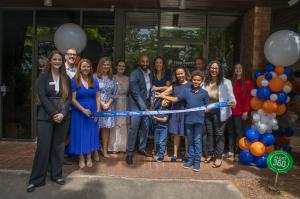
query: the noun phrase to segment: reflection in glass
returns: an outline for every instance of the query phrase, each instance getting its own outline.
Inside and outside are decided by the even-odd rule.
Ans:
[[[150,58],[150,64],[157,54],[157,49],[158,17],[158,13],[127,13],[126,18],[126,26],[125,49],[125,61],[128,66],[130,71],[135,68],[138,62],[138,58],[141,52],[144,52],[148,54]]]
[[[232,67],[235,61],[239,60],[238,50],[239,35],[239,31],[240,31],[237,17],[227,16],[211,16],[209,23],[209,41],[208,60],[219,60],[224,67],[224,75],[227,77],[231,77]]]
[[[3,64],[2,75],[3,83],[10,89],[3,98],[3,138],[14,138],[23,139],[30,138],[31,133],[31,95],[32,87],[31,83],[32,61],[32,38],[30,33],[32,32],[32,11],[4,11],[4,26],[3,37],[4,44],[3,49]]]

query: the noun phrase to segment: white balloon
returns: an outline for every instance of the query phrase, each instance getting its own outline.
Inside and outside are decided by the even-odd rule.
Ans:
[[[277,74],[276,73],[272,71],[273,72],[269,72],[272,74],[272,77],[277,77]]]
[[[274,93],[270,95],[270,100],[275,101],[277,101],[278,97],[277,94]]]
[[[300,36],[296,33],[292,31],[288,30],[282,30],[274,33],[269,36],[265,43],[264,48],[264,52],[265,56],[269,62],[275,65],[289,66],[295,63],[299,60],[300,56]]]
[[[267,124],[269,122],[269,118],[266,116],[262,116],[260,121],[265,124]]]
[[[256,96],[257,94],[257,89],[252,89],[251,92],[251,96]]]
[[[272,118],[276,118],[276,113],[272,113],[267,115],[272,119]]]
[[[261,116],[265,115],[264,111],[261,109],[260,109],[256,112]]]
[[[292,88],[290,86],[286,85],[283,87],[283,91],[286,93],[290,93],[292,90]]]
[[[288,95],[286,102],[287,103],[291,102],[290,101],[290,97]]]
[[[279,76],[282,80],[286,81],[287,79],[287,75],[286,74],[282,74]]]
[[[279,126],[277,125],[273,127],[273,130],[278,130],[279,128]]]
[[[68,48],[75,48],[77,52],[78,53],[79,53],[84,50],[85,46],[86,46],[87,40],[86,34],[82,28],[79,25],[71,23],[67,23],[62,25],[56,30],[56,31],[54,35],[54,42],[56,47],[60,52],[65,53]]]
[[[252,117],[254,122],[256,122],[260,121],[260,115],[256,113],[255,114],[254,113]]]
[[[266,80],[262,80],[261,84],[263,85],[261,86],[268,86],[269,82]]]
[[[259,127],[259,129],[258,129],[261,134],[264,134],[266,132],[267,128],[268,128],[266,124],[260,124]]]
[[[269,121],[269,126],[273,127],[272,128],[278,125],[278,123],[276,119],[274,118]]]

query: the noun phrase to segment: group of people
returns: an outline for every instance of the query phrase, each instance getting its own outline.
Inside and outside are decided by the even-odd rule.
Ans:
[[[39,102],[37,129],[37,147],[27,191],[32,192],[37,187],[45,184],[48,170],[51,175],[51,179],[59,185],[65,184],[62,173],[66,137],[69,131],[70,141],[67,153],[79,156],[79,168],[93,167],[93,161],[99,161],[99,151],[105,158],[109,158],[109,151],[116,152],[127,152],[126,163],[132,165],[136,142],[139,134],[138,153],[148,157],[153,157],[158,162],[164,161],[168,137],[172,137],[173,143],[173,154],[171,158],[173,162],[178,160],[179,147],[181,139],[185,139],[185,155],[183,169],[193,167],[194,172],[200,171],[201,156],[206,164],[212,163],[212,167],[217,168],[221,166],[225,145],[225,124],[230,122],[228,137],[228,156],[233,158],[237,151],[236,141],[244,134],[242,124],[247,118],[250,107],[250,92],[252,88],[251,81],[245,79],[243,66],[239,63],[235,64],[232,80],[225,79],[222,66],[218,61],[212,61],[206,66],[203,58],[196,58],[194,71],[189,72],[182,66],[177,66],[172,73],[167,69],[163,58],[159,56],[155,58],[152,71],[150,67],[150,61],[147,54],[140,54],[137,68],[130,73],[129,77],[125,76],[126,65],[123,60],[117,61],[114,75],[111,60],[106,57],[100,58],[95,72],[91,62],[87,59],[81,59],[79,63],[75,64],[77,54],[75,48],[68,48],[65,55],[57,51],[52,51],[48,58],[43,71],[39,76],[37,82],[37,91]],[[227,101],[230,106],[217,109],[207,109],[203,111],[157,115],[152,116],[112,117],[94,117],[92,113],[103,111],[121,111],[125,110],[136,111],[159,110],[180,110],[203,106],[213,103]],[[154,134],[154,155],[146,151],[148,135],[151,128]]]

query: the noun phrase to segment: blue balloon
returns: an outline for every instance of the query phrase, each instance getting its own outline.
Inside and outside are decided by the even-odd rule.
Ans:
[[[262,100],[267,100],[269,99],[271,94],[272,94],[272,92],[268,87],[264,86],[260,87],[257,89],[257,97]]]
[[[284,74],[285,74],[289,77],[292,75],[293,71],[291,68],[292,67],[287,66],[285,67],[284,68]]]
[[[251,154],[249,150],[242,150],[240,153],[239,159],[241,163],[248,165],[252,163],[253,163],[254,159],[254,158]]]
[[[266,70],[267,72],[271,72],[274,71],[275,67],[273,64],[269,63],[267,64],[266,65]]]
[[[272,74],[269,72],[268,71],[265,75],[265,79],[269,81],[273,78]]]
[[[246,132],[245,136],[247,140],[247,141],[252,142],[258,141],[260,138],[260,134],[257,130],[250,128],[246,130]]]
[[[255,77],[256,79],[260,76],[265,74],[263,72],[258,70],[258,71],[255,72]]]
[[[285,136],[290,137],[294,135],[294,129],[290,127],[289,127],[285,129],[285,133],[284,131]]]
[[[255,164],[260,168],[267,168],[267,160],[268,154],[265,154],[259,157],[256,157],[254,160]]]
[[[287,94],[283,92],[278,92],[280,93],[277,93],[278,98],[277,101],[279,104],[285,104],[288,97],[288,95]]]
[[[275,142],[275,138],[273,134],[271,133],[266,133],[264,134],[263,134],[261,138],[261,142],[266,146],[269,146],[274,144]]]

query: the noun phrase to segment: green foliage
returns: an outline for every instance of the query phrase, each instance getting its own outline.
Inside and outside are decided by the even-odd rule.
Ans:
[[[157,29],[135,28],[127,28],[126,30],[125,47],[125,59],[130,71],[135,68],[138,63],[138,58],[140,54],[144,52],[148,54],[150,58],[150,64],[157,54]]]

